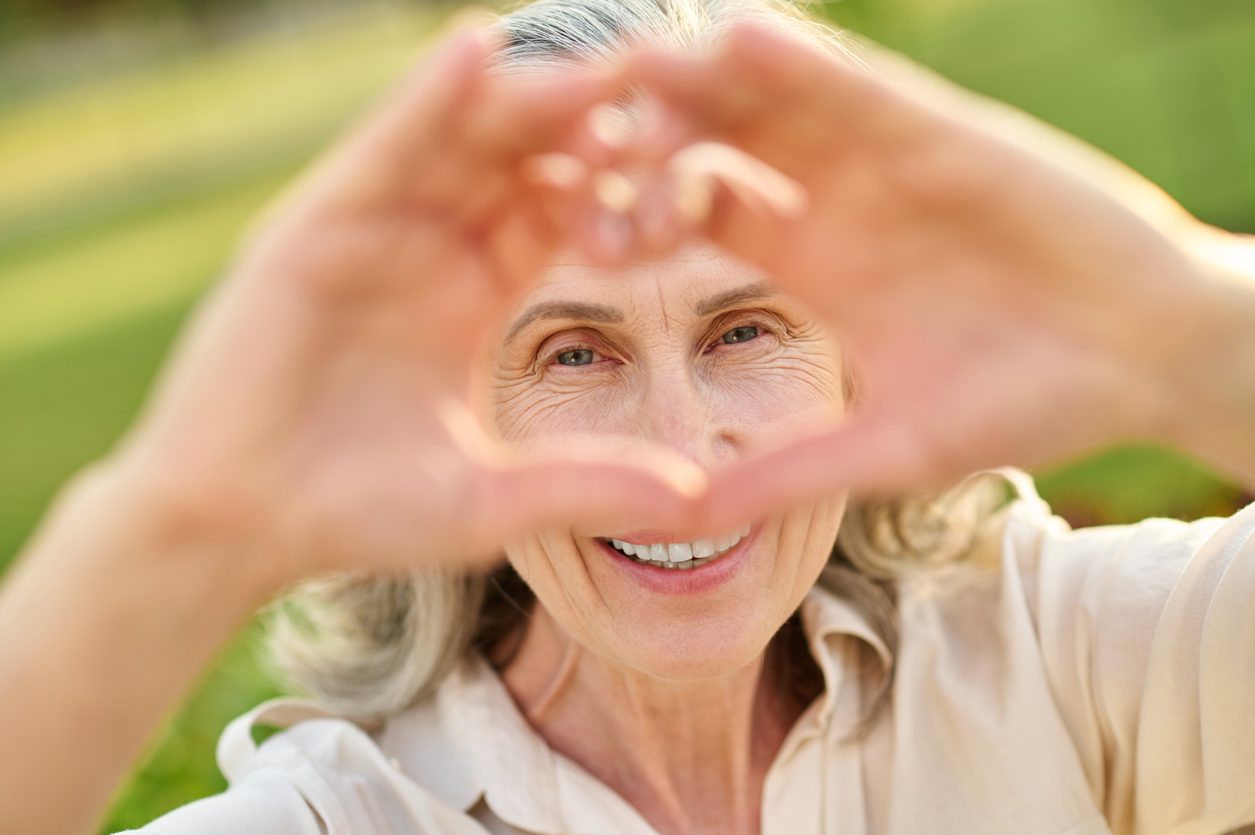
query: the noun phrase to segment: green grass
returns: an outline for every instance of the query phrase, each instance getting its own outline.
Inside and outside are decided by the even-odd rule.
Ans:
[[[197,43],[136,68],[0,103],[0,566],[18,551],[61,483],[75,471],[107,451],[131,420],[188,310],[229,259],[240,231],[315,150],[365,106],[406,62],[432,17],[397,6],[391,15],[362,11],[306,24],[291,21],[279,29],[232,42]],[[1152,177],[1203,217],[1235,228],[1255,229],[1255,74],[1255,9],[1232,2],[1185,5],[1158,0],[987,0],[844,0],[823,5],[829,12],[979,90],[1007,99],[1115,153]],[[213,761],[213,742],[227,720],[278,690],[257,662],[255,626],[223,654],[193,698],[173,717],[115,801],[106,829],[137,827],[170,808],[223,788]],[[1041,476],[1047,498],[1076,523],[1126,522],[1157,514],[1188,518],[1231,512],[1245,498],[1193,463],[1159,450],[1124,448]]]

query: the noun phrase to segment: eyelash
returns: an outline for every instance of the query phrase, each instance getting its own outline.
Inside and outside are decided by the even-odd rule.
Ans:
[[[750,343],[757,340],[771,332],[765,325],[755,321],[746,321],[725,327],[721,325],[717,334],[702,353],[708,353]],[[724,338],[735,332],[744,329],[752,329],[757,332],[748,338],[728,342]]]
[[[722,323],[717,327],[718,331],[703,350],[702,354],[708,354],[718,350],[733,348],[748,344],[775,333],[774,329],[760,320],[753,319],[732,323]],[[589,343],[580,342],[565,345],[549,353],[543,363],[545,367],[576,368],[583,368],[611,360],[594,345]],[[601,359],[584,364],[568,365],[559,362],[560,356],[588,350]],[[723,338],[734,331],[743,328],[751,328],[757,331],[754,336],[738,341],[724,343]]]

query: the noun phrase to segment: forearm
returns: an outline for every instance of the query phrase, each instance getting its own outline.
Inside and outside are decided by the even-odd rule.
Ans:
[[[92,832],[114,789],[163,718],[179,702],[218,649],[266,597],[263,584],[239,578],[238,561],[212,547],[181,537],[139,492],[124,487],[112,471],[98,470],[76,480],[62,495],[0,592],[0,771],[0,831],[30,834]]]
[[[1205,230],[1191,250],[1200,272],[1196,295],[1181,306],[1180,317],[1191,319],[1192,340],[1175,361],[1155,371],[1165,379],[1163,419],[1159,431],[1159,439],[1203,460],[1247,490],[1255,493],[1255,237]]]

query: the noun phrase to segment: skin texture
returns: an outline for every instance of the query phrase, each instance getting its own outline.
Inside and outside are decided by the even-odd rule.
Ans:
[[[262,220],[175,350],[141,419],[113,453],[67,485],[0,593],[0,740],[23,757],[0,757],[0,832],[87,833],[150,734],[248,614],[295,579],[332,569],[384,571],[476,568],[504,548],[542,601],[507,683],[551,744],[588,766],[665,831],[755,832],[762,773],[790,723],[763,674],[762,647],[813,578],[839,521],[842,491],[931,487],[987,464],[1047,462],[1117,439],[1154,439],[1222,467],[1249,488],[1255,477],[1255,244],[1201,225],[1136,175],[1032,122],[913,71],[869,75],[762,27],[743,26],[710,54],[680,56],[639,49],[620,67],[504,82],[487,76],[488,35],[455,35]],[[745,568],[697,611],[626,590],[588,538],[641,527],[699,537],[748,523],[758,528]],[[614,305],[622,324],[569,322],[611,365],[553,371],[537,344],[487,353],[491,339],[545,293]],[[754,277],[788,292],[794,336],[702,352],[726,328],[693,313],[695,301]],[[591,111],[635,83],[654,94],[657,122],[627,142],[607,143],[586,128]],[[642,195],[607,212],[594,200],[605,165],[635,169]],[[816,333],[836,334],[866,398],[842,417],[841,366]],[[814,428],[802,434],[771,416],[769,390]],[[703,698],[730,716],[722,737],[688,705]],[[695,237],[742,260],[710,255]],[[646,254],[653,263],[615,273]]]
[[[540,607],[504,680],[530,720],[550,742],[625,795],[659,831],[753,832],[762,778],[794,717],[784,715],[761,669],[765,646],[811,588],[830,553],[846,500],[838,493],[756,520],[747,557],[731,580],[702,595],[678,597],[643,589],[621,569],[627,558],[609,553],[596,539],[639,528],[551,528],[506,543],[508,559],[538,596]],[[520,307],[525,324],[498,348],[491,363],[496,422],[505,440],[518,447],[575,432],[634,439],[664,446],[707,470],[730,463],[787,426],[785,415],[829,420],[843,412],[842,374],[836,346],[803,306],[763,281],[763,275],[710,246],[690,246],[666,258],[614,270],[568,262],[556,267]],[[556,303],[596,305],[618,321],[597,321],[564,312],[560,318],[532,318],[527,311],[553,309]]]
[[[1112,159],[1017,112],[964,91],[890,54],[867,52],[876,73],[763,26],[740,26],[706,56],[640,50],[628,63],[667,107],[642,135],[641,158],[661,160],[695,138],[717,138],[792,177],[808,197],[804,213],[769,213],[715,176],[714,206],[700,229],[710,240],[754,263],[813,308],[821,321],[840,334],[866,394],[858,414],[837,429],[827,425],[732,473],[715,488],[719,505],[730,513],[802,496],[823,485],[887,491],[943,485],[979,468],[1009,463],[1031,466],[1057,461],[1117,440],[1163,440],[1198,447],[1201,434],[1178,421],[1182,388],[1228,364],[1215,356],[1214,314],[1227,298],[1236,318],[1250,316],[1250,305],[1219,272],[1209,252],[1246,248],[1199,224],[1166,195]],[[1248,382],[1225,375],[1229,396],[1211,406],[1235,415],[1250,407]],[[1208,461],[1248,485],[1255,474],[1217,450]],[[1252,443],[1228,435],[1226,447]]]

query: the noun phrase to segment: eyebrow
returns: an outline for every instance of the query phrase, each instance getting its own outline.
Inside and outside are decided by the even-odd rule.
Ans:
[[[694,312],[701,317],[732,307],[769,298],[775,295],[777,291],[773,285],[765,281],[760,281],[716,295],[704,300],[694,307]]]
[[[525,310],[512,325],[504,341],[508,342],[526,327],[543,320],[576,320],[620,324],[625,321],[624,313],[610,306],[592,303],[561,301],[550,301],[536,304]],[[698,316],[705,316],[735,306],[768,298],[776,294],[776,288],[768,282],[762,281],[736,288],[705,299],[693,308]]]
[[[528,326],[538,321],[550,319],[579,320],[606,323],[621,323],[625,320],[623,313],[617,309],[609,306],[591,303],[555,301],[537,303],[526,310],[513,324],[506,337],[506,341],[513,339],[518,333]]]

